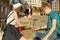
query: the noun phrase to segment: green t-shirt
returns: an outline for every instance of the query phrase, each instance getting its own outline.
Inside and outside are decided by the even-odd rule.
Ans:
[[[52,36],[57,35],[55,34],[60,33],[59,31],[60,25],[60,18],[58,13],[52,10],[51,10],[49,14],[48,15],[48,25],[47,23],[48,27],[49,30],[46,30],[48,33],[49,31],[52,27],[52,19],[56,19],[56,27],[55,31],[50,35]]]

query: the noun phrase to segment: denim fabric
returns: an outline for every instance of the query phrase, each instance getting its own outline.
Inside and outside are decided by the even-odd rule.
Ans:
[[[34,38],[37,37],[41,39],[41,38],[45,38],[43,37],[48,33],[44,32],[34,32],[33,35]],[[50,36],[48,40],[58,40],[58,39],[57,35],[53,36]]]

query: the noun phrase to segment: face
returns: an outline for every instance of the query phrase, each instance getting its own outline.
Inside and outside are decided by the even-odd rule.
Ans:
[[[20,7],[16,9],[18,10],[16,11],[21,12],[22,11],[22,7]]]
[[[42,10],[46,13],[44,14],[48,14],[50,9],[47,7]]]

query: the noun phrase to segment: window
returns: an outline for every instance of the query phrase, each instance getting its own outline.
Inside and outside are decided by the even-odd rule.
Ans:
[[[15,3],[19,2],[17,1],[19,0],[15,0]]]
[[[3,12],[5,12],[5,7],[3,7]]]
[[[1,12],[3,12],[3,5],[1,8]]]
[[[15,0],[12,0],[12,3],[15,4]]]
[[[0,13],[1,11],[1,5],[0,7]]]
[[[7,12],[7,6],[5,9],[5,12]]]

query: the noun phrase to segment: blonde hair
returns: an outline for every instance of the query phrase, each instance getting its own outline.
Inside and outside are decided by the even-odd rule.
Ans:
[[[42,10],[47,7],[52,8],[51,4],[47,2],[44,2],[41,7]]]

